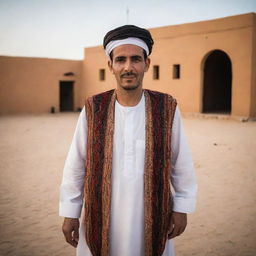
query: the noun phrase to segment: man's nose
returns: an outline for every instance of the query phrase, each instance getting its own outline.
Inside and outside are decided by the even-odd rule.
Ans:
[[[129,72],[130,71],[132,70],[132,62],[129,60],[128,59],[125,63],[125,71]]]

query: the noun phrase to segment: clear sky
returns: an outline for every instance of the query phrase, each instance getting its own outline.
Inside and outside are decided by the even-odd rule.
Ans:
[[[212,19],[252,12],[256,12],[256,0],[122,0],[11,0],[0,0],[0,55],[56,58],[69,59],[83,59],[83,47],[101,45],[105,33],[114,28],[128,23],[147,28],[179,24]]]

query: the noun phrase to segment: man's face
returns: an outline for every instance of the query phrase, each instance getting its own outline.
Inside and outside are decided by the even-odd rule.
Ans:
[[[108,63],[110,70],[115,76],[117,83],[117,87],[126,90],[135,90],[142,87],[142,83],[144,74],[149,68],[150,62],[149,58],[144,59],[143,49],[135,45],[131,45],[127,44],[128,45],[122,45],[115,48],[112,53],[112,61],[109,61]]]

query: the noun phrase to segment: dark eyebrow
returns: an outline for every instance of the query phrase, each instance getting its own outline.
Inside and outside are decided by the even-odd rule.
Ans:
[[[142,56],[138,55],[134,55],[130,57],[132,61],[140,61],[144,58]],[[124,56],[118,56],[114,58],[115,63],[116,62],[123,61],[128,57]]]
[[[125,59],[127,57],[123,56],[117,56],[117,58],[116,56],[114,60],[117,61],[121,61]]]
[[[134,60],[142,60],[143,58],[143,57],[139,55],[138,55],[131,56],[131,59]]]

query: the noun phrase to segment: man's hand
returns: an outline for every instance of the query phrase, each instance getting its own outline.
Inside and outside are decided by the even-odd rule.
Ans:
[[[62,230],[67,242],[74,247],[77,247],[78,242],[79,238],[79,219],[75,218],[64,218],[64,221],[62,226]]]
[[[187,215],[186,213],[172,212],[171,220],[169,230],[168,239],[171,239],[177,236],[178,236],[183,233],[186,227],[187,223]]]

